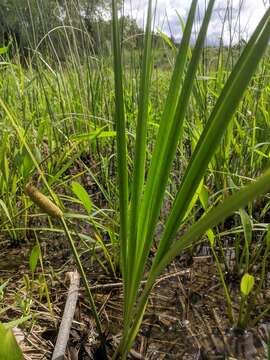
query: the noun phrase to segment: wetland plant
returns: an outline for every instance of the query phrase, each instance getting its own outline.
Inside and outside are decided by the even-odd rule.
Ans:
[[[149,169],[145,173],[145,161],[147,149],[147,126],[149,93],[151,77],[152,49],[151,43],[152,37],[152,1],[148,1],[148,12],[143,51],[134,158],[134,168],[129,185],[128,177],[126,131],[120,35],[116,1],[112,0],[113,26],[113,44],[115,87],[115,117],[117,136],[117,155],[120,222],[120,242],[124,297],[124,315],[123,336],[115,358],[126,358],[141,324],[149,295],[156,278],[172,260],[186,248],[197,242],[207,231],[221,222],[228,216],[246,205],[257,196],[268,191],[270,187],[270,171],[268,170],[259,178],[227,198],[218,206],[208,211],[176,241],[176,235],[194,198],[210,162],[222,140],[227,128],[268,45],[270,33],[270,9],[268,9],[250,39],[234,67],[219,96],[196,145],[176,195],[170,212],[165,222],[162,236],[143,290],[140,285],[145,272],[145,267],[154,236],[155,230],[162,205],[171,168],[178,144],[181,140],[183,126],[196,77],[199,61],[203,48],[208,26],[215,1],[209,0],[203,21],[189,61],[190,42],[197,4],[197,0],[193,0],[191,6],[176,59],[166,101],[161,119]],[[252,276],[245,275],[241,288],[244,301],[248,294],[245,285]]]

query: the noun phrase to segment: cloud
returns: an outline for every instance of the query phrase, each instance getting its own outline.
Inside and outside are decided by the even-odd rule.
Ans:
[[[207,40],[208,44],[218,44],[221,34],[224,44],[237,43],[241,38],[247,40],[256,27],[266,10],[266,0],[217,0],[214,9],[208,31]],[[186,20],[191,2],[191,0],[157,0],[156,14],[155,19],[155,29],[160,29],[169,35],[173,35],[178,42],[181,38],[181,28],[177,11],[183,19]],[[124,13],[136,19],[138,24],[143,27],[145,22],[147,9],[147,0],[125,0],[124,5]],[[198,31],[199,25],[205,10],[205,4],[209,1],[203,0],[199,0],[195,27],[194,32]]]

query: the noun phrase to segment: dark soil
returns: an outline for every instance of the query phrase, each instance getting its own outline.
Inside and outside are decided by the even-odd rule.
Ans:
[[[157,281],[152,293],[142,326],[129,358],[140,359],[267,359],[268,326],[266,322],[239,335],[233,331],[228,321],[223,293],[211,255],[201,255],[191,258],[186,254],[175,261]],[[46,240],[46,234],[40,233],[40,237],[43,249],[44,266],[54,314],[49,313],[45,298],[39,299],[36,282],[30,295],[23,279],[26,274],[31,278],[28,265],[29,253],[32,245],[26,244],[16,248],[2,248],[0,255],[0,277],[3,281],[10,279],[1,302],[1,309],[10,305],[9,309],[0,312],[0,320],[4,322],[14,320],[24,315],[33,314],[32,319],[24,324],[23,329],[24,338],[21,344],[26,359],[50,359],[56,339],[58,328],[66,299],[68,284],[65,274],[74,268],[67,242],[61,235]],[[122,294],[121,281],[105,274],[97,263],[92,264],[84,262],[101,317],[103,329],[107,337],[107,350],[109,358],[115,349],[121,336],[122,316]],[[89,308],[85,301],[82,288],[78,302],[67,351],[67,359],[73,360],[90,359],[101,359],[96,354],[99,344],[94,322]],[[237,314],[239,300],[236,291],[234,306]],[[30,304],[23,314],[23,301]],[[85,253],[83,259],[88,259]]]

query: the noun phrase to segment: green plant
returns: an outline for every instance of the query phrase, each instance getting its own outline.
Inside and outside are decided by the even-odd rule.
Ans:
[[[4,324],[0,323],[0,355],[1,359],[6,360],[23,360],[23,355],[14,335],[11,328],[7,327],[8,324]]]
[[[140,283],[144,274],[145,265],[151,247],[155,228],[161,208],[172,163],[177,149],[177,145],[183,133],[183,125],[187,111],[198,65],[213,7],[214,1],[210,0],[202,24],[189,64],[187,64],[190,38],[197,2],[193,0],[177,57],[162,117],[159,126],[158,134],[149,169],[146,176],[145,168],[149,91],[151,75],[151,1],[148,2],[148,12],[141,77],[136,135],[134,167],[131,190],[129,190],[126,142],[126,131],[121,51],[116,1],[112,2],[113,24],[113,39],[115,90],[115,116],[117,135],[117,156],[120,211],[120,238],[121,262],[124,286],[124,322],[123,337],[115,357],[125,358],[137,334],[147,304],[147,300],[155,279],[170,261],[184,249],[194,243],[209,229],[221,222],[225,217],[247,204],[256,196],[269,190],[269,170],[260,178],[250,185],[224,200],[224,202],[211,210],[188,230],[178,241],[174,239],[198,187],[212,158],[221,142],[226,129],[236,110],[263,54],[268,44],[270,31],[270,8],[265,14],[241,55],[226,83],[208,119],[190,160],[177,193],[171,210],[165,223],[164,229],[153,264],[147,278],[146,285],[140,295]]]
[[[40,192],[33,185],[29,184],[26,187],[26,192],[33,202],[36,204],[49,215],[54,218],[58,219],[62,225],[72,251],[77,267],[82,279],[86,292],[93,314],[97,327],[98,332],[100,336],[102,342],[104,341],[103,336],[101,325],[92,294],[87,280],[86,275],[81,262],[75,245],[71,234],[65,221],[63,213],[58,206],[53,203],[50,199]]]
[[[254,276],[247,273],[245,273],[242,278],[241,280],[240,289],[241,297],[239,315],[237,326],[240,329],[245,329],[247,320],[248,318],[248,309],[246,305],[248,297],[250,294],[254,286],[254,282],[255,282]]]
[[[20,348],[12,331],[13,328],[27,321],[30,317],[30,316],[26,317],[23,317],[19,319],[11,321],[8,323],[1,323],[0,321],[0,358],[4,360],[22,360],[24,359],[23,354]]]
[[[34,231],[36,242],[31,251],[29,258],[29,265],[32,277],[31,278],[31,293],[35,284],[35,273],[39,262],[42,272],[42,273],[38,278],[36,281],[37,286],[39,294],[39,296],[40,302],[43,297],[44,293],[46,298],[48,307],[51,314],[53,315],[53,311],[49,293],[49,291],[44,270],[43,261],[40,245],[36,232]]]

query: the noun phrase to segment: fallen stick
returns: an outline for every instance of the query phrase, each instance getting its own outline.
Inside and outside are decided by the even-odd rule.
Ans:
[[[70,279],[70,285],[65,306],[63,315],[58,334],[57,339],[52,357],[52,360],[64,360],[65,352],[69,337],[71,327],[76,307],[80,282],[80,278],[79,274],[76,270],[75,272],[69,272],[68,275]]]

